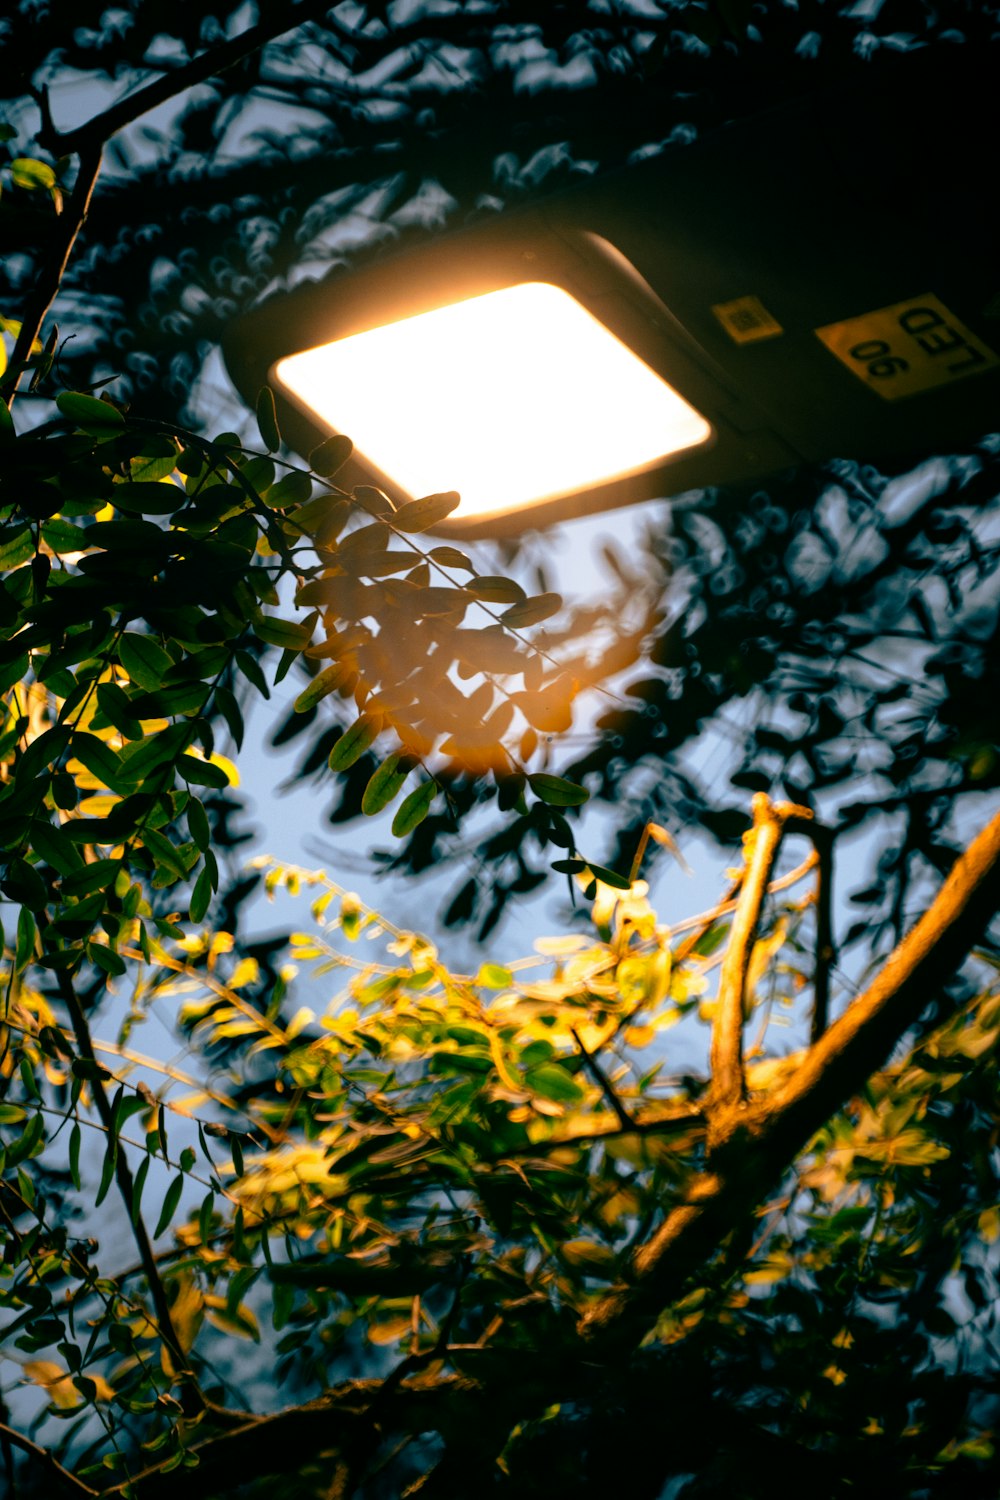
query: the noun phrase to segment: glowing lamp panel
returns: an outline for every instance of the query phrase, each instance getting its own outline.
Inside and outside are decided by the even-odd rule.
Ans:
[[[458,516],[498,515],[630,474],[708,440],[712,429],[701,415],[566,291],[546,283],[524,283],[476,297],[288,356],[277,363],[274,374],[287,393],[328,427],[351,436],[359,453],[411,497],[455,489],[463,496]]]

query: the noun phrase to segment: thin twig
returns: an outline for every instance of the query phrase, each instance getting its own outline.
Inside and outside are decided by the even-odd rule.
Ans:
[[[810,1035],[810,1043],[816,1043],[824,1033],[828,1025],[831,969],[836,957],[832,923],[833,855],[833,836],[816,836],[827,832],[816,827],[813,834],[819,866],[817,877],[816,900],[816,948],[814,970],[814,996]]]
[[[181,1394],[182,1403],[190,1416],[203,1409],[203,1400],[173,1324],[170,1309],[147,1229],[136,1202],[132,1175],[124,1151],[116,1148],[112,1109],[99,1077],[93,1088],[94,1101],[109,1136],[109,1149],[115,1153],[115,1173],[117,1185],[127,1213],[155,1309],[160,1333],[175,1369],[182,1381]],[[64,971],[58,974],[59,993],[67,1008],[81,1057],[99,1067],[87,1020],[71,979]]]
[[[575,1028],[569,1028],[584,1061],[584,1065],[599,1087],[625,1131],[633,1130],[637,1127],[623,1104],[608,1077],[594,1055],[588,1051]]]
[[[40,334],[44,320],[59,290],[64,272],[78,236],[86,219],[101,163],[102,150],[99,142],[81,153],[75,185],[62,214],[56,218],[48,256],[39,273],[33,290],[26,303],[24,314],[10,362],[10,372],[2,387],[6,406],[10,408],[35,343]]]
[[[288,0],[271,0],[270,4],[261,6],[262,18],[256,25],[196,57],[183,66],[162,75],[133,94],[129,94],[86,123],[66,132],[44,129],[39,135],[40,144],[57,156],[84,151],[104,144],[121,129],[162,104],[234,66],[265,45],[308,20],[323,16],[330,7],[330,0],[302,0],[297,4],[288,4]]]

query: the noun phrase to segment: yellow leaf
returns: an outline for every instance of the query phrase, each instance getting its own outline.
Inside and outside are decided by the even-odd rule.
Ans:
[[[236,990],[249,984],[256,982],[259,977],[259,963],[255,958],[250,957],[242,959],[238,962],[229,981],[229,988]]]
[[[255,1343],[260,1341],[260,1333],[257,1321],[253,1313],[243,1303],[233,1311],[229,1310],[225,1299],[214,1295],[206,1295],[204,1299],[206,1307],[206,1316],[209,1322],[222,1331],[239,1337],[252,1339]]]
[[[657,843],[666,848],[671,852],[685,874],[691,875],[692,871],[678,845],[669,831],[654,822],[650,822],[647,826],[650,835]]]
[[[309,1006],[303,1006],[298,1009],[286,1028],[286,1036],[289,1040],[293,1039],[309,1024],[315,1020],[315,1013]]]
[[[400,1316],[369,1324],[367,1332],[369,1341],[377,1345],[385,1345],[396,1342],[411,1331],[411,1320],[409,1316]]]
[[[1000,1235],[1000,1208],[995,1206],[986,1209],[979,1215],[978,1226],[981,1237],[989,1243],[995,1242]]]
[[[537,939],[533,945],[536,951],[547,956],[556,957],[563,957],[577,952],[582,948],[589,946],[587,939],[581,933],[559,937],[545,937]]]
[[[24,1368],[26,1375],[43,1388],[52,1404],[61,1409],[71,1409],[84,1403],[85,1398],[73,1383],[72,1377],[59,1365],[53,1361],[26,1361]],[[106,1380],[99,1374],[85,1377],[92,1381],[96,1389],[96,1398],[101,1401],[111,1401],[115,1393]]]

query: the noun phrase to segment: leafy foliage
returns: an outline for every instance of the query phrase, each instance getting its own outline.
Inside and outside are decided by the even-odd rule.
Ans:
[[[1000,998],[991,988],[968,998],[824,1127],[758,1215],[748,1261],[712,1254],[687,1292],[656,1316],[622,1390],[619,1356],[594,1343],[581,1364],[579,1323],[619,1285],[656,1219],[688,1201],[705,1165],[705,1079],[664,1073],[662,1036],[685,1016],[716,1014],[711,982],[734,902],[670,929],[656,918],[641,880],[625,891],[596,883],[592,934],[539,941],[534,958],[453,974],[428,938],[398,929],[323,874],[262,861],[268,890],[309,899],[313,926],[295,934],[276,982],[211,928],[142,940],[138,914],[121,935],[130,1001],[116,1040],[94,1040],[87,1058],[37,968],[12,980],[6,1011],[4,1133],[3,1224],[8,1347],[46,1399],[39,1421],[72,1420],[61,1447],[84,1448],[78,1479],[99,1491],[144,1496],[180,1465],[200,1495],[278,1467],[285,1495],[323,1492],[321,1449],[333,1447],[350,1486],[391,1495],[427,1468],[442,1482],[467,1465],[502,1492],[542,1494],[562,1484],[599,1494],[650,1381],[672,1410],[740,1391],[741,1420],[720,1423],[708,1449],[702,1420],[664,1446],[655,1423],[634,1440],[636,1492],[655,1495],[669,1474],[698,1473],[683,1493],[722,1493],[740,1474],[743,1494],[788,1493],[826,1452],[831,1483],[861,1483],[875,1471],[899,1494],[939,1473],[973,1482],[992,1457],[987,1376],[978,1363],[989,1337],[997,1216],[992,1140]],[[747,1012],[762,1020],[747,1078],[752,1098],[768,1099],[797,1066],[797,1057],[771,1045],[768,1020],[799,1008],[807,985],[812,899],[798,890],[810,861],[785,881],[759,942]],[[328,1426],[320,1443],[303,1432],[293,1480],[263,1417],[228,1415],[236,1372],[225,1347],[231,1338],[261,1345],[276,1381],[300,1400],[321,1395]],[[130,1165],[129,1213],[169,1237],[154,1263],[111,1272],[86,1216],[75,1230],[65,1195],[105,1199],[124,1158]],[[152,1015],[174,1018],[189,1055],[183,1067],[138,1052],[132,1035]],[[769,1443],[789,1472],[748,1480],[743,1466]],[[343,1382],[351,1367],[383,1372],[388,1378]],[[158,1281],[169,1324],[158,1314],[150,1274]],[[297,1004],[300,987],[320,1003]]]
[[[0,1034],[0,1304],[5,1310],[0,1462],[19,1494],[307,1496],[602,1495],[627,1472],[636,1496],[995,1493],[997,957],[987,935],[999,855],[994,822],[952,870],[957,822],[995,786],[995,443],[890,480],[852,466],[677,508],[637,558],[608,553],[610,586],[599,605],[564,608],[531,548],[486,564],[424,537],[456,504],[448,492],[397,509],[374,487],[337,488],[350,442],[332,437],[303,466],[287,462],[269,391],[259,393],[255,436],[202,437],[182,410],[224,322],[269,286],[341,254],[340,229],[353,213],[357,240],[422,233],[438,212],[480,212],[688,131],[919,42],[990,44],[996,6],[820,5],[573,6],[391,7],[382,15],[265,3],[241,53],[242,14],[147,4],[115,11],[85,2],[6,18],[12,126],[0,127],[5,310],[0,441],[0,842],[5,926]],[[446,913],[490,933],[509,898],[540,886],[550,861],[591,904],[589,928],[541,941],[534,956],[453,973],[428,937],[400,929],[320,872],[258,861],[250,876],[236,867],[230,817],[246,704],[292,672],[301,680],[281,741],[309,732],[302,772],[336,788],[335,817],[391,813],[397,867],[416,871],[454,855],[481,804],[500,814]],[[872,983],[851,1003],[831,964],[831,843],[889,807],[904,824],[860,901]],[[666,922],[650,907],[642,864],[686,820],[745,847],[727,898],[700,918]],[[689,754],[722,705],[742,698],[749,714],[732,793],[698,785]],[[163,135],[117,136],[117,172],[97,181],[98,156],[153,73],[166,101],[208,60]],[[127,85],[103,126],[60,134],[59,67]],[[309,898],[313,922],[284,940],[247,940],[237,918],[257,879],[275,896]],[[617,845],[596,865],[575,843],[588,794],[615,806]],[[872,955],[908,925],[915,876],[951,872],[929,913],[881,969]],[[589,713],[588,690],[623,695],[567,763],[560,737]],[[775,871],[782,833],[809,836],[815,852],[794,872]],[[84,219],[60,294],[72,341],[44,316]],[[171,1059],[139,1042],[154,1020],[171,1036]],[[897,648],[905,641],[923,681],[902,683]]]

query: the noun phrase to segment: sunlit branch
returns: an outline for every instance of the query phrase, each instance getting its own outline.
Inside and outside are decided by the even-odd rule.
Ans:
[[[0,1431],[6,1441],[28,1454],[34,1463],[46,1472],[50,1480],[62,1490],[75,1495],[91,1497],[98,1496],[100,1492],[88,1485],[62,1466],[50,1452],[5,1423],[0,1422]]]
[[[772,804],[765,794],[759,792],[753,799],[754,826],[747,838],[748,847],[745,874],[736,907],[721,971],[716,1013],[711,1042],[712,1099],[716,1110],[727,1110],[743,1099],[744,1089],[742,1046],[747,978],[764,900],[785,827],[790,817],[808,818],[808,811],[789,804]]]
[[[611,1292],[588,1310],[580,1325],[583,1337],[630,1341],[648,1326],[648,1317],[680,1294],[688,1277],[707,1262],[808,1143],[815,1131],[862,1086],[892,1047],[923,1012],[938,985],[945,982],[983,932],[1000,904],[1000,817],[999,813],[960,856],[926,914],[899,944],[870,985],[805,1053],[792,1077],[746,1105],[742,1112],[729,1111],[725,1139],[715,1141],[720,1161],[728,1145],[740,1141],[739,1169],[704,1173],[695,1180],[686,1202],[678,1206],[634,1255],[629,1284]]]

